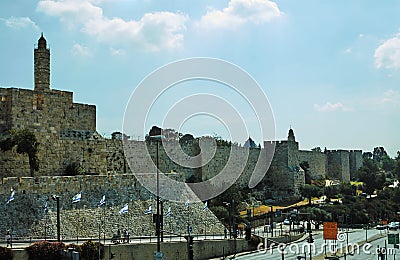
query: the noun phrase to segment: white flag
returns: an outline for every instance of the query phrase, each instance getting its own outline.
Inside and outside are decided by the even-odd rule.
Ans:
[[[9,198],[6,203],[7,204],[8,204],[12,201],[14,200],[14,195],[15,191],[13,189],[12,192]]]
[[[105,195],[103,195],[101,200],[100,201],[98,205],[98,207],[100,207],[105,204]]]
[[[151,214],[152,212],[152,205],[149,205],[148,209],[146,209],[145,214]]]
[[[81,199],[81,193],[83,192],[80,192],[74,196],[72,200],[72,203],[76,203],[80,201]]]
[[[172,212],[171,211],[171,207],[169,207],[167,212],[166,215],[166,216],[170,216]]]
[[[124,205],[119,212],[119,214],[127,213],[128,211],[128,203]]]
[[[205,211],[208,207],[208,202],[206,201],[202,210]]]
[[[46,200],[44,207],[44,212],[47,213],[48,211],[48,203]]]

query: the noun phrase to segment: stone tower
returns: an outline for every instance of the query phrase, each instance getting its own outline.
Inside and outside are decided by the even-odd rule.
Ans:
[[[38,46],[34,50],[34,90],[39,91],[44,91],[50,89],[50,49],[48,49],[46,45],[46,41],[42,34],[38,41]]]
[[[288,134],[288,141],[292,141],[295,142],[295,139],[294,132],[290,127]]]

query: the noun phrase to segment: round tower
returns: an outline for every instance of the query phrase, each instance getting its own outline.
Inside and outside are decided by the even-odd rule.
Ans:
[[[34,49],[34,90],[41,91],[50,90],[50,51],[47,47],[46,39],[44,38],[42,33],[40,39],[39,37],[37,48]]]

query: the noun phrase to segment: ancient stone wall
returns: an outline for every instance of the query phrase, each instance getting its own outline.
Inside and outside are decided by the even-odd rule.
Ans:
[[[327,158],[327,177],[331,179],[335,179],[347,182],[351,181],[350,180],[350,174],[349,151],[345,150],[328,150],[327,152],[326,150]]]
[[[311,178],[315,180],[321,179],[325,179],[326,175],[326,156],[324,153],[316,151],[310,151],[300,150],[299,153],[299,161],[300,163],[304,161],[309,163],[309,167],[309,171],[308,169]]]
[[[357,176],[355,176],[358,169],[361,168],[362,164],[362,151],[360,150],[353,150],[349,151],[349,156],[350,172],[350,176],[351,180],[356,177]]]
[[[106,148],[106,144],[105,140],[60,140],[55,139],[48,142],[40,142],[38,149],[39,171],[35,172],[35,176],[54,176],[65,175],[67,166],[73,163],[81,165],[87,174],[107,174]],[[29,169],[28,156],[25,154],[17,154],[14,147],[13,151],[0,152],[0,177],[20,177],[29,176]]]
[[[152,215],[146,215],[145,211],[151,204],[156,205],[154,198],[137,180],[133,175],[116,175],[112,176],[77,176],[71,177],[3,178],[0,187],[0,205],[4,210],[0,220],[0,233],[4,233],[6,229],[12,229],[14,236],[23,236],[44,237],[46,228],[48,237],[56,238],[56,202],[51,199],[51,195],[60,195],[61,228],[61,236],[65,238],[82,237],[98,237],[98,226],[100,222],[108,238],[119,228],[129,228],[132,235],[154,235],[155,226],[152,222]],[[184,233],[188,222],[192,225],[195,233],[202,233],[206,228],[208,232],[223,232],[223,227],[210,210],[202,211],[203,203],[191,203],[188,210],[183,203],[164,202],[164,211],[171,206],[172,216],[164,219],[164,228],[179,233]],[[72,197],[82,191],[82,198],[80,202],[73,204]],[[125,203],[128,203],[128,213],[122,214],[117,213]],[[99,209],[97,205],[104,194],[106,198],[106,205]],[[5,204],[11,193],[11,189],[15,190],[14,200],[9,203]],[[49,212],[45,214],[44,207],[47,200]]]
[[[288,163],[289,162],[288,145],[288,141],[276,141],[275,144],[275,151],[274,156],[269,169],[267,173],[267,178],[265,184],[268,189],[272,194],[273,197],[278,198],[287,197],[289,193],[293,193],[294,189],[293,183],[293,179],[291,175]],[[264,144],[270,141],[263,142],[265,147],[268,144]]]
[[[11,102],[10,89],[0,88],[0,135],[5,132],[9,130],[11,126],[11,119],[12,121],[11,114]]]
[[[60,138],[60,130],[96,130],[96,107],[92,105],[73,103],[73,96],[72,92],[56,90],[50,90],[41,92],[24,89],[11,88],[7,89],[3,89],[1,95],[5,97],[5,101],[9,107],[7,111],[8,115],[11,119],[11,124],[7,130],[14,128],[19,129],[26,128],[33,131],[38,134],[37,138],[41,139]]]

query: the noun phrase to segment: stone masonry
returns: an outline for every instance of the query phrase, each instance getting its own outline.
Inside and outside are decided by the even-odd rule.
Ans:
[[[305,173],[298,165],[304,160],[310,164],[310,174],[314,179],[330,178],[348,181],[362,164],[362,151],[330,150],[322,152],[300,150],[292,129],[289,130],[288,139],[280,141],[264,141],[264,147],[243,147],[237,144],[225,145],[217,145],[212,137],[203,137],[171,148],[168,153],[180,161],[204,165],[200,167],[185,167],[171,159],[166,152],[167,147],[152,141],[142,141],[105,139],[96,132],[96,106],[74,102],[72,92],[50,88],[50,51],[42,34],[34,51],[34,89],[0,88],[0,137],[7,135],[10,130],[26,128],[34,133],[39,143],[38,153],[39,169],[34,178],[27,178],[29,171],[28,159],[26,155],[17,154],[15,150],[0,153],[0,175],[2,182],[0,186],[0,203],[6,210],[6,217],[0,218],[2,228],[15,226],[15,232],[20,235],[39,235],[44,232],[40,225],[46,222],[54,236],[54,206],[45,216],[42,209],[45,201],[54,193],[62,196],[64,236],[73,236],[75,231],[82,235],[92,235],[101,212],[96,206],[102,194],[106,194],[108,201],[104,214],[106,218],[106,232],[109,236],[116,227],[125,221],[136,235],[140,229],[134,232],[135,225],[151,231],[151,221],[141,214],[151,202],[151,194],[143,188],[132,173],[155,173],[156,154],[158,154],[160,170],[176,180],[209,180],[217,176],[222,171],[229,173],[240,171],[238,180],[231,174],[221,181],[228,183],[236,181],[242,187],[248,186],[254,171],[266,175],[257,189],[270,193],[272,197],[281,198],[299,196],[299,188],[305,183]],[[171,220],[171,227],[180,230],[186,213],[182,205],[176,204],[176,213]],[[63,177],[66,167],[74,163],[80,164],[87,176]],[[212,214],[204,213],[194,209],[196,217],[215,223],[215,230],[220,230],[220,226]],[[72,207],[70,200],[80,190],[84,198],[77,208]],[[123,203],[128,203],[132,211],[126,216],[120,216],[116,213]],[[8,205],[4,205],[12,188],[16,190],[16,199]],[[275,153],[269,168],[267,157],[272,156],[271,150],[266,148],[275,147]],[[150,155],[150,159],[145,157],[144,148]],[[237,156],[227,164],[231,155]],[[213,150],[214,154],[205,154],[209,150]],[[124,151],[124,147],[130,151],[127,155]],[[74,225],[79,225],[77,232]],[[194,162],[191,156],[196,156]]]

